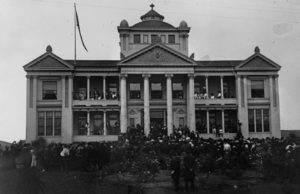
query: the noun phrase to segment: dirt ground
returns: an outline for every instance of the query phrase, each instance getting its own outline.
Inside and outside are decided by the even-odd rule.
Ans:
[[[43,183],[44,187],[43,193],[48,194],[91,194],[95,193],[112,194],[125,194],[129,193],[136,194],[142,194],[187,193],[214,194],[222,193],[223,194],[241,193],[246,194],[279,194],[292,193],[296,194],[300,193],[300,177],[296,178],[293,183],[283,184],[279,179],[269,183],[264,183],[257,172],[244,172],[242,177],[237,180],[232,179],[220,174],[214,173],[208,176],[205,174],[198,174],[195,183],[197,189],[193,192],[184,192],[183,180],[181,180],[181,189],[179,192],[175,192],[172,184],[169,171],[161,171],[155,178],[154,182],[148,183],[139,183],[136,181],[136,177],[127,175],[117,175],[117,174],[108,176],[103,179],[99,177],[97,173],[75,172],[38,172],[38,176]],[[21,193],[17,188],[20,187],[20,181],[27,181],[19,177],[21,176],[18,170],[0,170],[0,194],[13,194],[17,193],[17,189]]]

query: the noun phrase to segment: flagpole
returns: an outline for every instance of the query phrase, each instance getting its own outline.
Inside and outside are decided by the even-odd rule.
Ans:
[[[74,3],[74,64],[76,64],[76,56],[77,58],[76,53],[76,22],[77,24],[76,15],[76,3]]]

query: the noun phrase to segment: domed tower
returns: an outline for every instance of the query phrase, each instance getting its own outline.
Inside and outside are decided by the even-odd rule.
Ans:
[[[138,51],[150,45],[158,42],[164,44],[169,47],[187,56],[188,56],[188,36],[190,29],[185,21],[180,21],[179,27],[175,27],[168,23],[164,22],[164,16],[160,14],[154,10],[154,5],[152,4],[149,6],[151,7],[150,11],[140,17],[141,21],[131,26],[130,27],[126,20],[122,20],[118,27],[118,31],[120,35],[120,42],[121,58],[125,57]]]

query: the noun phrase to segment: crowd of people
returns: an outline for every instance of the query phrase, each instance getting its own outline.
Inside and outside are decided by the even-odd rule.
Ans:
[[[161,169],[169,169],[174,183],[175,189],[178,190],[180,183],[180,177],[184,177],[185,189],[194,189],[194,179],[198,172],[209,174],[214,172],[223,173],[234,178],[240,176],[244,170],[252,170],[261,172],[265,180],[273,180],[278,176],[284,181],[293,181],[300,171],[300,159],[299,138],[287,138],[245,139],[239,136],[234,139],[204,139],[196,132],[190,132],[187,128],[175,129],[173,134],[167,136],[165,132],[158,133],[162,129],[153,129],[149,136],[145,136],[141,127],[137,128],[129,128],[127,133],[120,136],[118,141],[114,142],[86,142],[67,144],[69,145],[52,143],[47,145],[41,140],[37,140],[31,144],[27,144],[23,142],[17,143],[13,143],[10,148],[1,149],[0,158],[12,158],[17,163],[22,163],[26,166],[38,168],[44,171],[57,169],[65,171],[82,169],[87,170],[94,170],[109,169],[111,173],[131,171],[138,173],[153,174],[157,173]],[[146,161],[140,156],[148,158]]]

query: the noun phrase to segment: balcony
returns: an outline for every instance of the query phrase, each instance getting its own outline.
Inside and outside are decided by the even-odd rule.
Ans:
[[[97,95],[93,94],[91,94],[89,99],[87,99],[87,94],[86,96],[84,92],[75,91],[77,92],[73,92],[73,105],[76,106],[100,106],[115,105],[119,106],[120,105],[119,96],[117,93],[110,93],[110,92],[106,94],[106,98],[104,98],[102,94]]]
[[[97,76],[87,77],[79,77],[81,76],[74,78],[73,104],[75,106],[102,106],[115,105],[119,106],[120,105],[119,100],[118,77],[101,77]]]

